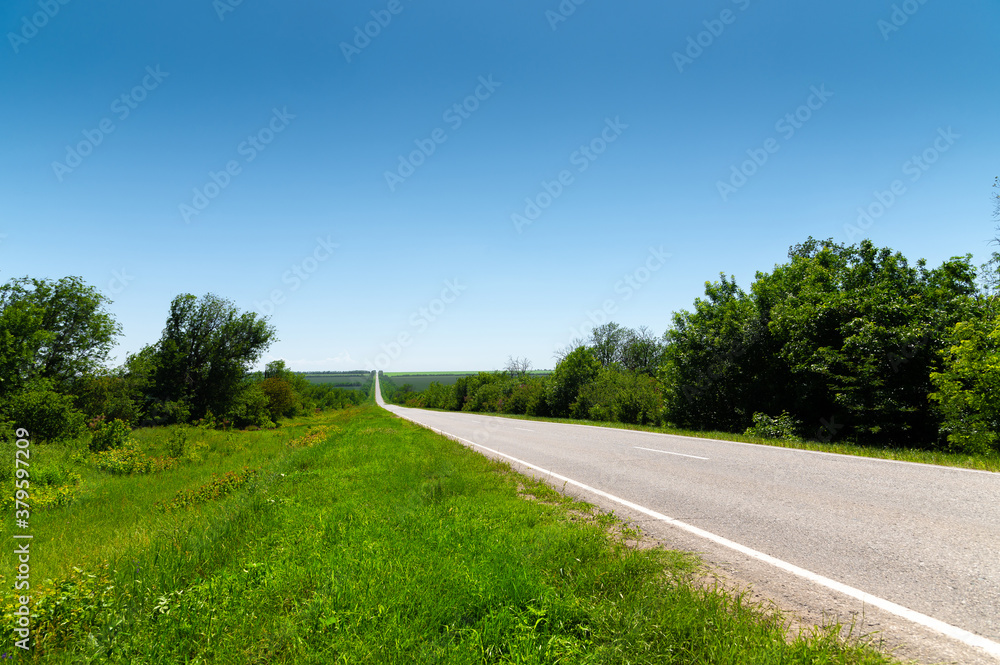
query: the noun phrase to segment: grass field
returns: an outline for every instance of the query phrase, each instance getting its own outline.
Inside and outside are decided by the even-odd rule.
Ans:
[[[371,376],[370,372],[357,371],[359,372],[328,372],[316,373],[304,372],[303,374],[307,380],[313,383],[334,385],[334,387],[346,389],[360,389],[367,383]]]
[[[253,432],[191,431],[176,468],[141,476],[112,476],[93,467],[93,458],[74,449],[38,445],[32,455],[32,473],[80,473],[76,497],[67,505],[33,511],[31,519],[32,650],[18,655],[21,661],[56,663],[775,663],[887,663],[883,655],[837,641],[837,626],[789,641],[782,617],[748,606],[742,597],[693,584],[699,563],[686,554],[627,548],[625,526],[440,436],[368,406],[303,418],[277,430]],[[144,455],[163,455],[177,448],[175,427],[136,431]],[[242,487],[218,497],[207,490],[247,467],[256,471]],[[3,649],[12,651],[12,593],[3,595]],[[0,553],[0,572],[16,570],[12,546]],[[4,520],[2,538],[11,538],[11,520]]]

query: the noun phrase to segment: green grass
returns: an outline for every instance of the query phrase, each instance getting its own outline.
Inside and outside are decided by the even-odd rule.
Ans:
[[[32,514],[31,568],[38,646],[20,660],[65,663],[887,663],[882,655],[838,640],[836,625],[790,642],[782,616],[747,605],[745,597],[697,585],[698,561],[688,555],[627,548],[622,524],[486,458],[371,405],[317,416],[268,432],[199,432],[203,444],[190,461],[160,474],[117,478],[96,472],[71,451],[36,446],[38,465],[70,465],[86,474],[77,503]],[[261,469],[254,481],[236,493],[182,510],[160,512],[151,507],[245,465]],[[168,431],[146,429],[137,433],[147,453],[168,448]],[[10,593],[3,598],[5,643],[9,641]],[[14,570],[10,548],[4,548],[0,571]]]
[[[738,442],[873,458],[946,466],[994,472],[1000,472],[1000,455],[986,456],[902,448],[866,446],[849,443],[824,443],[813,441],[794,441],[764,438],[729,432],[688,430],[679,428],[624,424],[625,423],[489,413],[485,415],[515,419],[602,427],[677,435],[699,438]]]

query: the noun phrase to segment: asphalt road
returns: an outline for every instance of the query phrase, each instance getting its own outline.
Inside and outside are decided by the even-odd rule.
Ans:
[[[491,417],[476,414],[436,412],[386,405],[390,412],[454,437],[488,455],[518,462],[513,465],[573,490],[605,508],[630,510],[675,529],[680,525],[690,536],[712,540],[713,546],[744,548],[764,566],[787,566],[779,574],[792,575],[805,585],[841,584],[861,593],[866,606],[887,600],[897,620],[922,622],[931,633],[967,644],[989,660],[989,653],[1000,663],[1000,474],[659,434]]]

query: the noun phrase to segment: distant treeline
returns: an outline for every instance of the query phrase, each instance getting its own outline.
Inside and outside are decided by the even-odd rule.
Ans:
[[[172,300],[161,339],[127,358],[122,366],[108,370],[104,363],[121,327],[105,309],[110,300],[76,276],[55,281],[23,277],[0,286],[0,440],[8,437],[15,428],[25,428],[40,440],[67,439],[117,419],[129,426],[182,423],[227,427],[271,427],[281,419],[317,409],[340,408],[364,401],[368,391],[346,390],[311,383],[278,360],[268,364],[263,372],[249,371],[277,336],[274,327],[253,313],[241,313],[229,302],[209,293],[200,299],[186,293]]]
[[[1000,345],[999,254],[977,272],[969,256],[952,258],[933,270],[922,260],[912,265],[900,253],[865,242],[850,246],[811,239],[790,249],[787,261],[768,273],[759,273],[747,293],[730,277],[706,284],[705,297],[695,301],[693,310],[674,313],[672,327],[661,336],[609,323],[595,328],[590,338],[572,345],[549,377],[529,376],[522,365],[462,378],[450,387],[434,384],[418,394],[402,391],[383,379],[389,396],[406,405],[441,409],[561,417],[742,432],[748,429],[762,434],[896,447],[917,447],[983,454],[1000,449]]]

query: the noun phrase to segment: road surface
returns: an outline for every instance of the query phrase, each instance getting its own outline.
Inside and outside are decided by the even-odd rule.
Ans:
[[[707,553],[709,561],[720,564],[740,581],[749,582],[782,605],[819,619],[832,613],[849,622],[851,615],[864,615],[867,629],[874,627],[892,643],[904,644],[898,655],[929,661],[1000,663],[1000,474],[652,433],[386,406],[377,390],[377,401],[392,413],[438,431],[584,499],[637,521],[645,533],[666,543]]]

